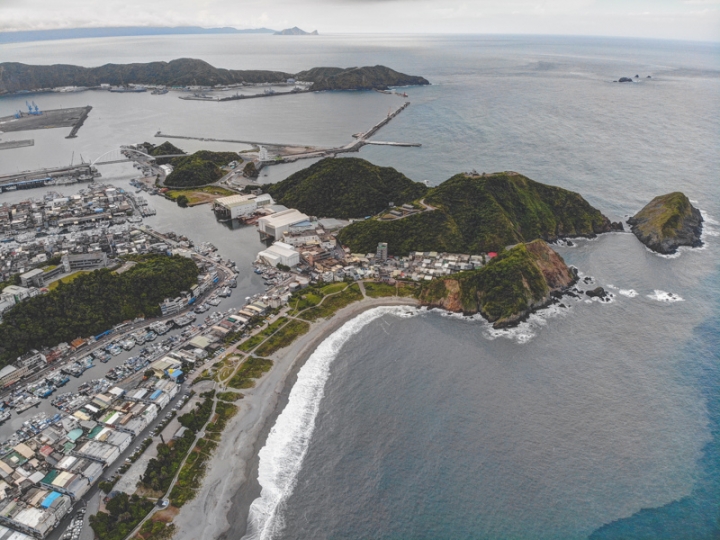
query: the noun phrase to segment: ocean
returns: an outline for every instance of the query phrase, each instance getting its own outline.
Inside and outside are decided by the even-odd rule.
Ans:
[[[320,346],[301,369],[286,405],[260,454],[259,479],[263,496],[252,505],[248,538],[612,539],[627,538],[710,539],[720,536],[720,396],[720,240],[720,48],[717,44],[621,39],[508,36],[391,36],[369,35],[287,39],[270,36],[173,36],[101,39],[0,45],[3,60],[33,63],[77,63],[87,65],[197,57],[219,67],[295,71],[321,65],[347,66],[383,64],[430,80],[433,86],[407,89],[411,106],[377,134],[375,139],[423,143],[421,148],[364,147],[359,156],[435,185],[459,172],[514,170],[539,181],[577,191],[614,221],[626,219],[656,195],[683,190],[705,215],[704,246],[666,258],[650,252],[629,233],[613,233],[556,250],[586,278],[614,294],[610,304],[569,298],[510,330],[496,332],[484,320],[410,308],[378,308],[352,320]],[[0,152],[0,172],[66,163],[73,153],[92,159],[121,144],[152,140],[156,130],[179,135],[331,145],[344,143],[401,103],[400,98],[372,92],[343,92],[224,103],[186,102],[172,96],[91,93],[31,96],[43,108],[92,104],[94,108],[76,140],[66,140],[64,130],[2,134],[1,139],[36,138],[36,147]],[[244,296],[261,290],[248,265],[260,246],[254,229],[232,230],[217,223],[206,207],[182,210],[153,198],[159,212],[153,225],[213,242],[248,271],[238,293]],[[123,186],[134,170],[119,166],[102,171],[106,180]],[[306,164],[270,167],[261,182],[277,181]],[[23,105],[25,97],[0,98],[0,117]],[[636,84],[618,84],[611,81],[638,74]],[[172,141],[190,151],[203,144]],[[22,194],[1,194],[0,202]]]

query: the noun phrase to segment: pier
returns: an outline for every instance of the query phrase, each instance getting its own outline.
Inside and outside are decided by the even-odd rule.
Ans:
[[[68,136],[65,137],[68,139],[77,137],[77,133],[84,123],[88,115],[92,109],[92,106],[87,106],[81,114],[80,118],[76,122]]]
[[[410,105],[410,102],[406,102],[374,125],[366,132],[357,133],[352,136],[355,140],[343,146],[331,148],[292,144],[271,143],[247,140],[236,140],[163,134],[160,130],[156,133],[155,137],[230,143],[251,145],[259,150],[261,146],[267,155],[261,158],[258,163],[259,167],[280,163],[287,163],[294,162],[300,159],[308,159],[329,157],[344,153],[357,152],[365,145],[392,146],[397,147],[421,147],[420,143],[387,142],[381,141],[368,140]]]
[[[34,146],[34,139],[26,139],[24,140],[18,140],[12,141],[0,142],[0,150],[4,150],[25,147]]]
[[[66,179],[73,183],[80,181],[92,181],[97,174],[90,165],[85,163],[77,166],[71,166],[52,168],[39,169],[34,171],[24,171],[24,172],[0,175],[0,192],[10,191],[40,187],[48,185],[54,185],[54,181]]]

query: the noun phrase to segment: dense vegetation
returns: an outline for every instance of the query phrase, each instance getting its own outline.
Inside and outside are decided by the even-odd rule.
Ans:
[[[393,168],[376,166],[365,160],[357,158],[344,158],[340,159],[326,158],[276,184],[267,187],[267,191],[280,203],[314,216],[340,218],[360,218],[376,214],[388,208],[388,203],[403,204],[422,197],[428,190],[423,184],[414,182]]]
[[[152,509],[154,505],[152,501],[135,495],[129,496],[124,493],[119,493],[106,504],[106,512],[99,511],[96,515],[90,515],[89,521],[92,528],[99,540],[123,540]]]
[[[346,69],[327,67],[315,68],[298,73],[295,77],[299,80],[313,82],[312,90],[318,91],[325,90],[359,90],[386,89],[391,86],[426,85],[430,83],[422,77],[406,75],[384,66],[376,66],[355,67]]]
[[[548,300],[551,290],[558,290],[567,286],[573,281],[574,277],[562,259],[543,242],[537,240],[530,244],[520,244],[508,250],[504,250],[494,259],[480,269],[458,273],[446,278],[437,279],[422,284],[421,301],[426,305],[441,306],[467,314],[480,313],[491,322],[511,322]]]
[[[283,348],[288,346],[296,340],[299,336],[303,335],[309,331],[310,325],[305,322],[296,320],[292,320],[264,342],[255,352],[258,356],[266,357],[271,355]]]
[[[98,334],[123,321],[140,316],[155,316],[160,314],[159,304],[167,297],[176,297],[182,290],[188,290],[195,284],[199,270],[192,260],[180,256],[148,255],[134,258],[140,263],[118,276],[106,268],[80,275],[70,283],[63,283],[47,294],[28,299],[16,305],[4,314],[0,330],[0,365],[5,365],[31,349],[54,346],[62,342],[69,342],[78,337],[86,337]]]
[[[312,90],[373,89],[383,89],[389,86],[420,85],[429,84],[424,78],[406,75],[383,66],[375,66],[347,68],[316,68],[293,75],[285,72],[261,70],[232,70],[217,68],[202,60],[184,58],[165,62],[122,64],[111,64],[90,68],[72,65],[29,65],[16,62],[0,62],[0,95],[4,93],[67,86],[82,86],[91,87],[106,83],[112,85],[138,84],[176,86],[202,85],[207,86],[245,83],[283,82],[292,77],[296,79],[314,83]]]
[[[165,185],[169,187],[195,187],[210,184],[220,179],[224,174],[220,167],[240,158],[236,152],[214,152],[203,150],[185,157],[172,158],[171,163],[174,169],[169,176],[165,179]]]
[[[193,447],[197,432],[203,428],[211,417],[214,392],[212,391],[201,395],[205,398],[195,409],[179,418],[180,423],[187,428],[182,437],[174,440],[170,444],[160,443],[157,448],[157,456],[149,461],[144,474],[141,479],[143,484],[150,489],[164,493],[166,492],[186,455]]]
[[[341,231],[337,238],[355,252],[373,252],[378,242],[387,242],[390,253],[398,255],[406,254],[410,251],[452,251],[470,253],[497,251],[506,246],[539,238],[550,241],[560,237],[588,236],[609,231],[621,224],[613,224],[579,194],[560,188],[539,183],[516,173],[506,172],[480,176],[458,174],[429,191],[424,201],[438,210],[390,222],[368,220],[352,224]]]
[[[184,151],[167,141],[157,146],[153,145],[152,143],[146,142],[141,145],[146,149],[146,153],[152,156],[161,156],[168,155],[187,154]],[[160,158],[155,161],[158,165],[166,164],[171,162],[173,158],[165,157],[167,158]]]

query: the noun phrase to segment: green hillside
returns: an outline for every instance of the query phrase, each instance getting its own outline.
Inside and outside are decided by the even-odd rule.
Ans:
[[[352,224],[341,231],[338,237],[341,242],[357,252],[372,252],[378,242],[388,242],[390,252],[401,256],[411,250],[456,251],[470,253],[497,251],[506,246],[536,239],[551,241],[559,237],[590,236],[623,227],[619,224],[613,224],[579,194],[560,188],[539,183],[512,171],[481,176],[456,175],[429,191],[425,197],[425,203],[438,209],[414,217],[392,222],[369,220]],[[442,232],[434,231],[426,241],[413,247],[401,239],[417,235],[418,231],[442,223]],[[444,220],[436,216],[430,217],[436,213],[443,214]]]
[[[68,284],[64,282],[47,294],[30,298],[14,306],[3,314],[3,321],[0,325],[0,366],[4,366],[29,350],[55,346],[62,342],[69,342],[78,337],[88,337],[102,332],[123,321],[140,316],[160,316],[159,304],[166,298],[178,296],[181,291],[188,290],[196,283],[199,271],[193,260],[180,256],[148,255],[134,257],[139,263],[119,276],[106,268],[81,275]]]
[[[198,187],[213,183],[220,179],[225,174],[220,167],[226,165],[232,161],[239,159],[238,154],[234,152],[214,152],[203,150],[185,157],[172,158],[170,162],[174,168],[172,173],[168,175],[165,181],[165,185],[169,187]]]
[[[480,313],[497,327],[514,324],[531,311],[549,302],[551,293],[563,290],[571,285],[576,278],[560,256],[540,239],[527,244],[522,243],[508,250],[503,250],[496,258],[480,269],[460,273],[423,283],[420,299],[424,305],[470,314]]]
[[[403,204],[422,197],[428,190],[423,184],[414,182],[393,168],[376,166],[365,160],[357,158],[346,158],[338,159],[326,158],[276,184],[267,186],[267,190],[277,202],[289,207],[296,208],[305,213],[319,217],[350,218],[360,218],[376,214],[388,208],[388,203]]]

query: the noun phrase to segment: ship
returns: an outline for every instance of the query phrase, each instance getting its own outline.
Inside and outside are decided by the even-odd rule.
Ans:
[[[18,414],[22,413],[31,408],[39,405],[41,401],[39,397],[33,396],[28,398],[21,404],[16,407]]]
[[[142,86],[128,87],[124,86],[120,86],[118,87],[113,87],[108,91],[115,93],[134,93],[145,92],[148,90]]]
[[[10,411],[4,411],[4,410],[0,412],[0,424],[4,423],[7,420],[11,417],[11,415]]]
[[[164,88],[162,89],[156,89],[151,92],[151,95],[163,95],[168,93],[169,91],[170,90]]]

